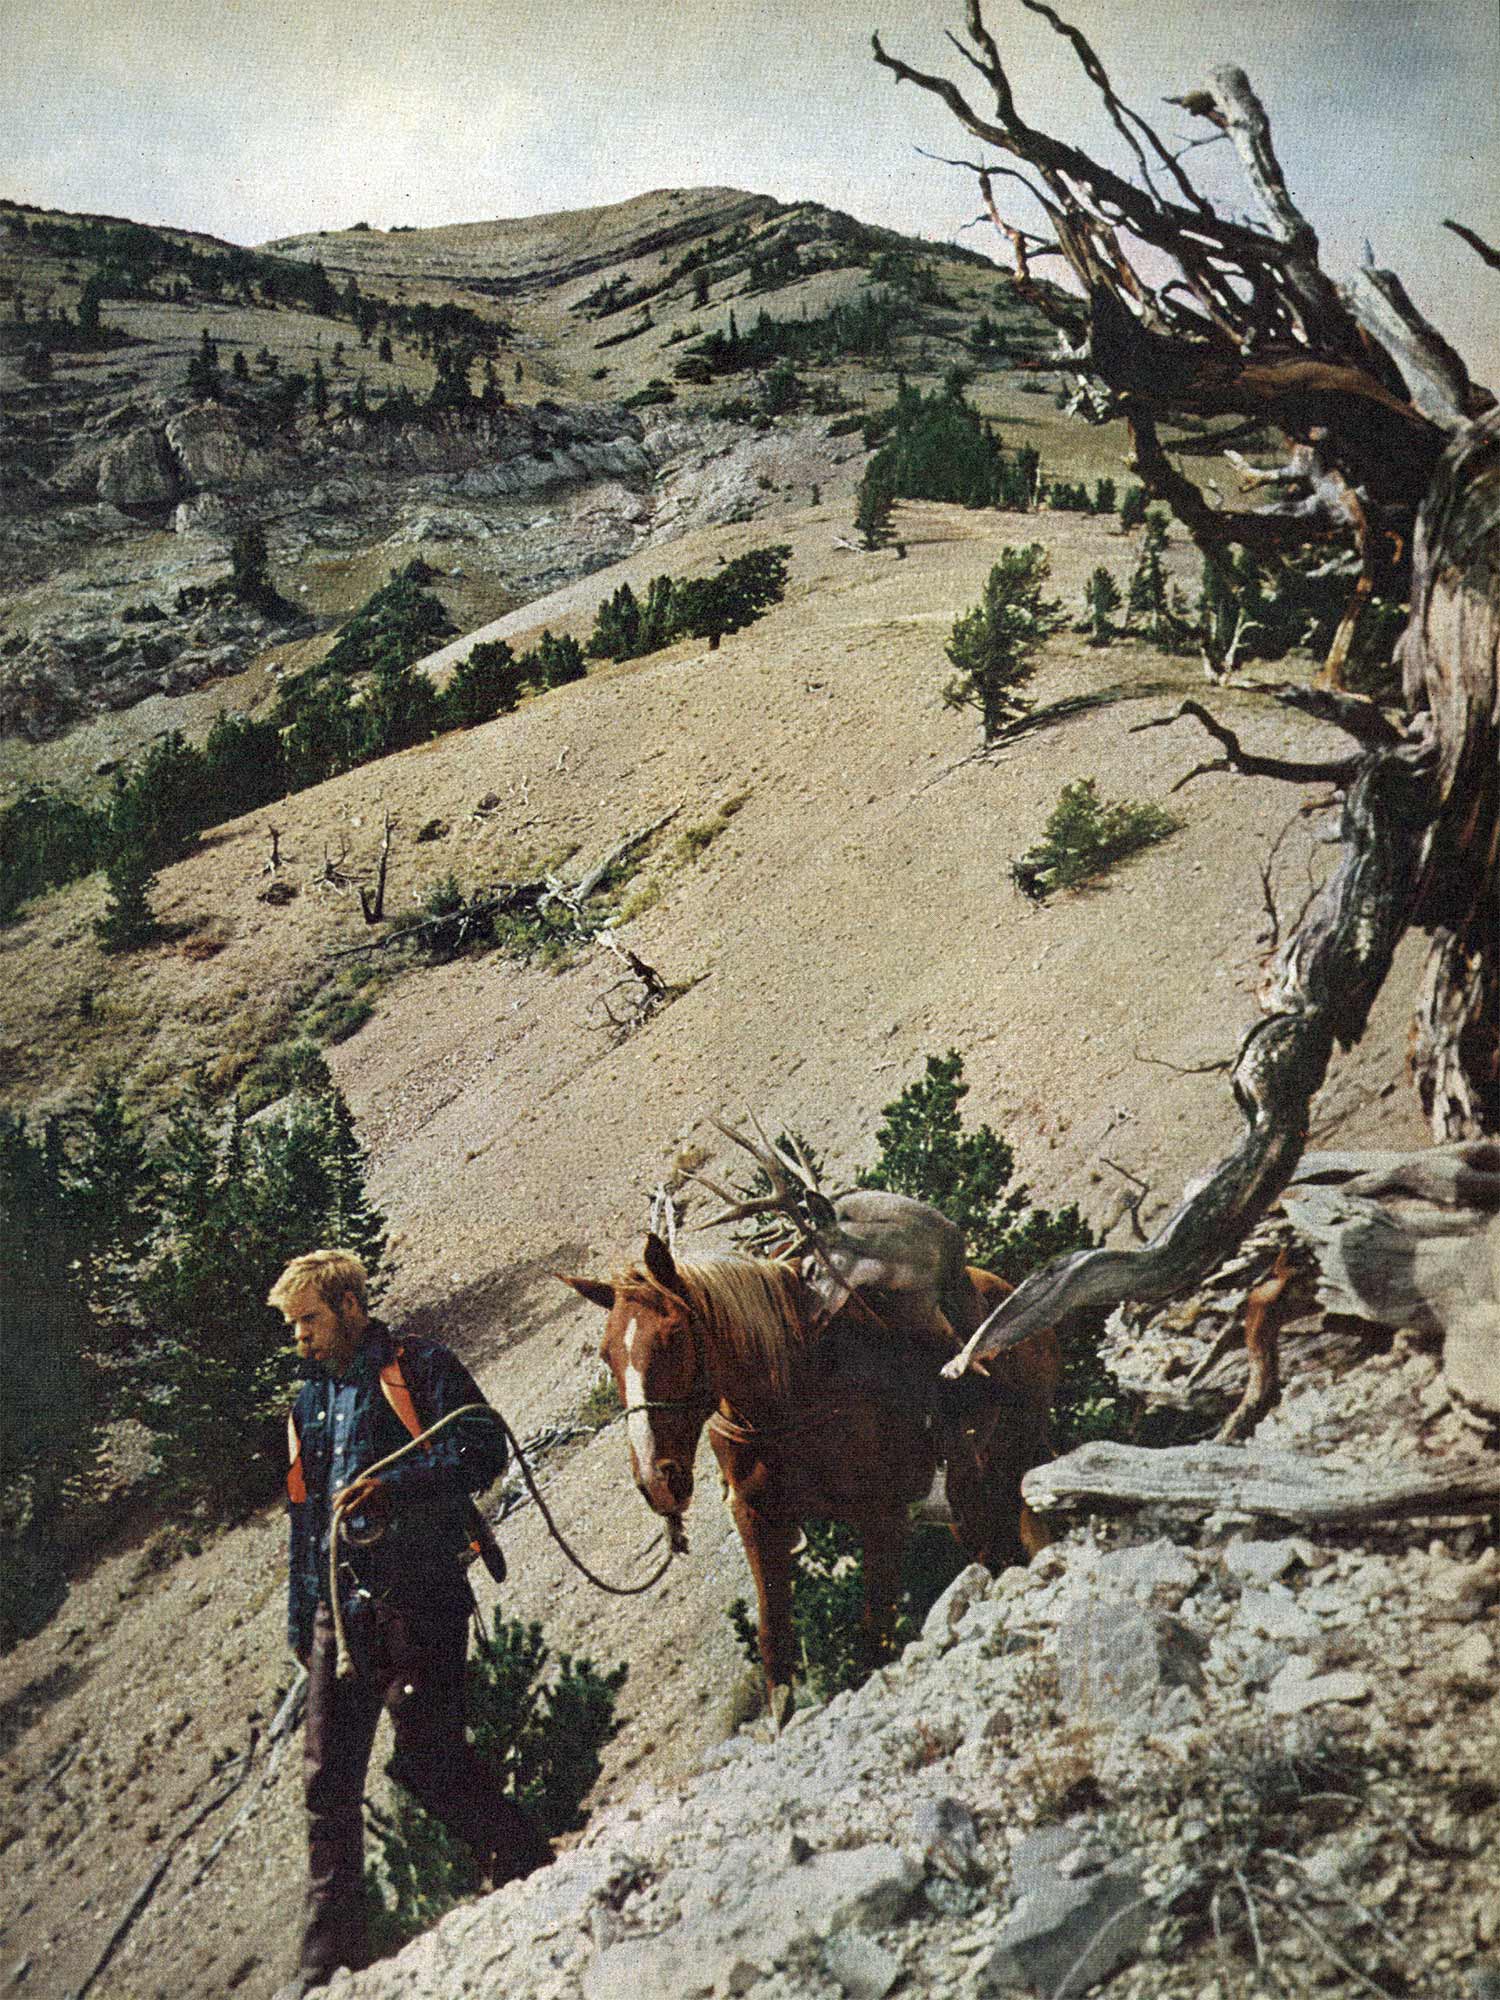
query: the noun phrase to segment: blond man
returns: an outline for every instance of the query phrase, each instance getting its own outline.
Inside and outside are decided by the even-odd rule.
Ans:
[[[346,1250],[324,1249],[291,1260],[267,1298],[289,1328],[306,1376],[289,1418],[289,1642],[309,1673],[304,1769],[309,1838],[309,1878],[298,1974],[277,2000],[295,2000],[325,1984],[337,1968],[366,1962],[361,1799],[381,1710],[390,1714],[396,1739],[389,1772],[477,1854],[491,1882],[508,1880],[550,1859],[550,1849],[466,1739],[464,1701],[468,1622],[475,1605],[462,1562],[471,1541],[472,1495],[492,1483],[506,1464],[506,1441],[466,1368],[438,1341],[394,1335],[370,1310],[367,1272],[358,1258]]]

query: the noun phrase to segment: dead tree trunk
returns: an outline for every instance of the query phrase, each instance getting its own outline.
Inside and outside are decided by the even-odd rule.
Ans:
[[[1442,463],[1419,518],[1413,560],[1412,612],[1400,646],[1404,692],[1412,729],[1429,737],[1436,762],[1437,815],[1427,842],[1415,920],[1430,929],[1432,940],[1414,1028],[1412,1067],[1425,1112],[1439,1143],[1500,1132],[1500,784],[1500,419],[1493,415],[1464,433]]]
[[[994,93],[994,112],[981,114],[950,79],[917,71],[874,44],[878,63],[941,99],[970,133],[1026,169],[971,162],[993,220],[1014,241],[994,199],[997,179],[1020,184],[1038,203],[1084,295],[1081,305],[1030,286],[1071,338],[1068,363],[1086,378],[1083,407],[1128,421],[1141,477],[1206,551],[1232,544],[1270,553],[1341,541],[1357,560],[1357,577],[1317,710],[1353,734],[1359,751],[1329,773],[1345,785],[1341,863],[1279,954],[1262,1019],[1243,1038],[1231,1081],[1247,1127],[1241,1145],[1186,1198],[1160,1232],[1140,1249],[1081,1252],[1028,1279],[979,1332],[949,1372],[1015,1344],[1081,1306],[1166,1299],[1211,1271],[1285,1186],[1306,1141],[1310,1108],[1335,1046],[1358,1041],[1402,933],[1415,923],[1434,936],[1413,1051],[1417,1082],[1438,1139],[1466,1138],[1500,1130],[1500,947],[1493,916],[1500,899],[1500,661],[1500,428],[1494,404],[1389,273],[1369,272],[1347,293],[1322,272],[1316,235],[1288,195],[1263,109],[1242,72],[1219,70],[1208,88],[1174,100],[1233,139],[1264,218],[1261,226],[1218,214],[1192,183],[1181,159],[1117,95],[1094,49],[1043,0],[1019,3],[1069,42],[1137,164],[1129,180],[1026,122],[978,0],[968,0],[963,54]],[[1160,438],[1162,420],[1186,415],[1275,424],[1298,461],[1299,474],[1269,506],[1228,507],[1186,475]],[[1411,621],[1402,642],[1405,713],[1399,720],[1336,692],[1337,670],[1369,595],[1411,592]],[[1137,268],[1143,246],[1176,268],[1166,281]]]

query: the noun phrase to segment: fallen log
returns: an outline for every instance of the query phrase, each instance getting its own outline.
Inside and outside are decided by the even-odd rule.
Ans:
[[[1500,1511],[1500,1457],[1477,1460],[1439,1472],[1387,1473],[1323,1466],[1292,1453],[1208,1444],[1157,1450],[1100,1441],[1026,1473],[1022,1483],[1023,1498],[1037,1511],[1073,1511],[1098,1506],[1159,1506],[1193,1514],[1224,1513],[1271,1517],[1310,1524],[1339,1525],[1440,1516],[1482,1515]]]

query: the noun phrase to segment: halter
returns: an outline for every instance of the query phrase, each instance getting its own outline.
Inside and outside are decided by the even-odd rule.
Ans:
[[[690,1412],[698,1407],[702,1397],[690,1394],[682,1399],[644,1398],[635,1402],[628,1402],[623,1405],[623,1413],[628,1415],[640,1412]],[[693,1369],[689,1384],[690,1392],[704,1374],[703,1365],[702,1341],[693,1321],[692,1312],[688,1311],[684,1318],[685,1330],[692,1349]],[[710,1409],[717,1399],[713,1396],[711,1387],[705,1386]]]

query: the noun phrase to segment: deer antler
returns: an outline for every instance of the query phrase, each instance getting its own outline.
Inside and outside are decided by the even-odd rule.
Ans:
[[[822,1239],[822,1231],[832,1219],[831,1197],[821,1186],[819,1174],[797,1137],[789,1135],[785,1144],[772,1141],[753,1112],[746,1113],[755,1134],[754,1139],[716,1117],[709,1120],[720,1133],[751,1156],[771,1184],[768,1194],[744,1197],[695,1171],[690,1176],[727,1205],[721,1213],[707,1218],[701,1226],[721,1226],[742,1220],[780,1218],[782,1228],[758,1231],[752,1243],[774,1247],[779,1254],[796,1256],[811,1252],[837,1284],[844,1284]]]
[[[677,1232],[679,1220],[679,1205],[663,1184],[658,1186],[652,1195],[649,1226],[651,1233],[663,1238],[667,1244],[668,1250],[675,1255]]]

